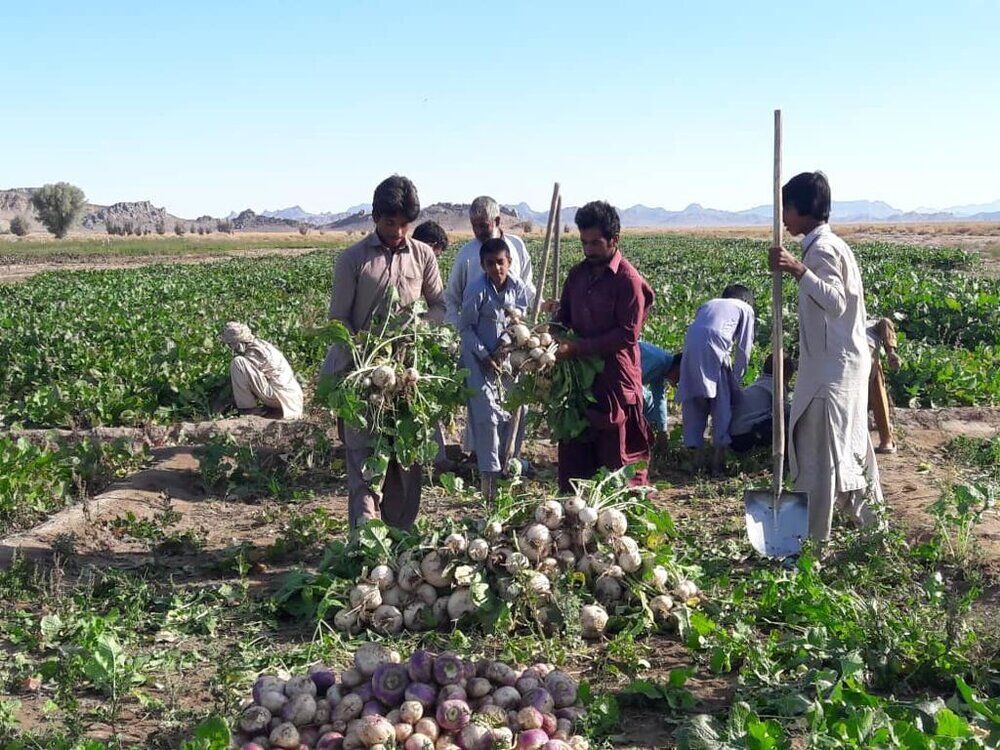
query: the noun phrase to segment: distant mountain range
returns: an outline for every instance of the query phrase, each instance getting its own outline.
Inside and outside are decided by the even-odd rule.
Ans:
[[[874,222],[890,223],[903,222],[1000,221],[1000,200],[993,203],[952,207],[947,209],[922,208],[907,212],[882,201],[834,201],[831,220],[841,223]],[[676,211],[639,204],[619,210],[624,227],[705,227],[764,225],[771,223],[771,205],[763,205],[737,211],[708,208],[694,202],[682,210]],[[294,221],[332,228],[336,225],[356,225],[370,223],[371,204],[360,204],[339,212],[310,213],[297,206],[279,210],[260,212],[261,217]],[[503,205],[521,220],[543,225],[547,223],[547,211],[535,211],[525,202]],[[572,224],[577,207],[563,207],[559,220],[565,224]],[[435,204],[427,209],[431,213],[442,213],[430,209],[440,207],[458,208],[458,204]]]

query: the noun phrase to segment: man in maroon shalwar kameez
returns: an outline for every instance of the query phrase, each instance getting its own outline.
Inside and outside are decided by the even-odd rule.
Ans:
[[[639,340],[640,332],[655,298],[651,287],[619,252],[620,221],[616,210],[606,202],[596,201],[579,208],[575,217],[586,259],[569,270],[555,319],[577,335],[579,339],[561,342],[557,355],[559,359],[595,355],[604,359],[604,369],[595,382],[593,392],[596,402],[587,413],[591,425],[579,438],[558,443],[558,477],[561,492],[570,490],[570,478],[592,478],[602,466],[614,470],[630,464],[649,461],[652,434],[644,415]],[[633,484],[645,484],[648,474],[644,468],[634,476]]]

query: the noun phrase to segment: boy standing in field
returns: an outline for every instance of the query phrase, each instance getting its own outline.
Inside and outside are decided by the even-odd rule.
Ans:
[[[730,427],[734,394],[739,388],[749,360],[753,342],[755,318],[752,293],[744,285],[732,284],[725,288],[720,298],[712,299],[701,306],[686,333],[676,400],[681,403],[683,426],[683,445],[693,451],[700,451],[704,444],[704,435],[709,416],[712,420],[712,440],[714,449],[712,472],[721,471],[725,451],[731,442]],[[700,468],[704,465],[705,456],[700,456],[695,464]]]
[[[449,245],[449,240],[446,232],[437,222],[430,220],[423,222],[417,226],[413,232],[412,237],[414,240],[425,243],[431,247],[434,253],[436,258],[440,259],[441,255],[446,251]]]
[[[588,412],[589,427],[579,438],[559,442],[558,451],[559,491],[571,491],[571,478],[592,478],[602,466],[613,471],[628,465],[649,462],[652,434],[645,419],[639,346],[639,335],[654,301],[654,293],[646,281],[619,250],[620,218],[615,208],[603,201],[594,201],[578,209],[575,218],[585,259],[571,268],[565,282],[554,319],[579,337],[574,340],[561,341],[557,354],[559,359],[597,355],[605,363],[593,386],[594,402]],[[648,475],[644,466],[635,473],[633,484],[644,484]]]
[[[469,370],[466,386],[474,392],[468,402],[468,411],[473,430],[478,467],[481,473],[483,497],[489,502],[495,498],[496,482],[502,471],[500,452],[507,438],[510,416],[502,407],[504,385],[503,360],[498,350],[501,336],[508,326],[506,309],[513,308],[524,314],[528,306],[528,295],[524,284],[510,273],[511,257],[509,246],[502,238],[493,238],[483,242],[479,250],[482,273],[470,280],[466,287],[459,319],[461,338],[461,366]]]
[[[428,245],[407,237],[407,229],[419,214],[420,206],[416,188],[407,177],[395,175],[381,182],[374,192],[372,214],[376,230],[340,254],[335,264],[329,318],[343,323],[352,334],[369,328],[373,319],[387,314],[391,298],[396,296],[400,305],[408,306],[422,296],[428,304],[428,319],[443,321],[444,309],[442,282],[434,252]],[[363,476],[363,466],[371,454],[370,435],[367,431],[351,428],[340,422],[340,429],[345,447],[349,520],[352,528],[368,520],[380,518],[393,527],[410,528],[418,512],[421,490],[420,465],[403,467],[392,460],[389,465],[382,487],[371,487]],[[338,345],[332,345],[321,369],[321,375],[338,375],[352,365],[351,352]]]
[[[804,235],[801,261],[782,247],[770,248],[771,268],[792,275],[798,283],[799,343],[799,366],[789,425],[789,470],[796,490],[808,493],[809,537],[821,543],[829,540],[834,509],[840,507],[860,526],[875,520],[871,502],[880,506],[882,498],[877,465],[867,425],[867,384],[872,366],[866,331],[866,311],[861,274],[852,251],[828,226],[832,196],[827,178],[820,172],[796,174],[782,189],[785,226],[792,235]]]

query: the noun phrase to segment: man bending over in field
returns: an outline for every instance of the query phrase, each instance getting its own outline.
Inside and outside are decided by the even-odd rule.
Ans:
[[[352,334],[370,327],[373,317],[385,315],[394,289],[400,305],[410,305],[421,296],[428,302],[428,318],[440,322],[445,314],[441,277],[433,250],[426,244],[407,237],[408,226],[419,216],[420,206],[416,188],[409,179],[396,175],[381,182],[374,192],[372,214],[376,231],[343,252],[336,260],[329,313],[330,319],[342,322]],[[419,510],[421,487],[420,465],[403,467],[391,461],[381,487],[371,487],[363,476],[363,466],[371,454],[370,433],[348,427],[341,421],[340,425],[346,456],[349,522],[352,528],[368,520],[380,518],[394,527],[410,528]],[[322,375],[342,374],[352,363],[351,353],[342,347],[335,345],[330,347],[321,370]]]
[[[684,447],[696,453],[695,466],[700,470],[708,461],[703,449],[705,428],[711,415],[713,448],[711,466],[713,473],[721,472],[726,449],[731,443],[730,424],[732,417],[733,394],[739,389],[748,363],[753,343],[755,316],[753,306],[754,298],[749,289],[741,284],[730,284],[723,291],[721,297],[707,301],[698,310],[686,333],[676,400],[681,403]]]
[[[558,472],[560,492],[569,491],[571,478],[591,478],[602,467],[615,470],[627,465],[649,461],[652,434],[645,417],[639,345],[639,334],[655,299],[651,287],[619,251],[620,220],[616,209],[604,201],[594,201],[580,208],[575,217],[586,259],[571,268],[567,276],[554,320],[575,333],[578,339],[561,341],[557,354],[558,359],[595,355],[604,359],[604,368],[595,381],[593,388],[595,402],[588,411],[589,427],[578,439],[559,442],[558,450]],[[644,485],[648,471],[642,467],[632,481]]]
[[[275,346],[254,336],[247,325],[237,322],[227,322],[221,331],[220,338],[235,354],[230,367],[231,384],[237,408],[241,414],[264,415],[275,409],[283,419],[297,419],[303,415],[303,392],[286,358]]]

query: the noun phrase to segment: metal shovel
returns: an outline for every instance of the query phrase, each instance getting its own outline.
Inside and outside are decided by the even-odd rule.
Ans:
[[[800,552],[802,541],[808,534],[808,498],[805,492],[782,491],[785,451],[783,322],[782,317],[782,280],[780,271],[773,271],[772,276],[772,304],[773,316],[772,339],[773,373],[772,424],[772,458],[773,482],[771,488],[760,490],[747,490],[744,495],[746,527],[750,543],[759,554],[768,557],[786,557]],[[774,178],[773,245],[780,246],[782,238],[781,159],[781,111],[776,109],[774,128]]]

